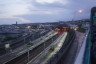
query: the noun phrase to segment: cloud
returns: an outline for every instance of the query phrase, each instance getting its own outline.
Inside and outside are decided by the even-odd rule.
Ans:
[[[22,0],[14,0],[16,1],[12,0],[0,0],[0,9],[1,7],[0,11],[1,15],[0,16],[2,16],[3,14],[4,17],[17,15],[28,14],[29,10],[30,9],[26,9],[31,5],[27,3],[26,1]],[[32,7],[33,6],[31,6],[31,7]]]
[[[30,10],[27,8],[31,6],[31,8],[34,8],[34,6],[30,5],[31,3],[29,5],[30,0],[29,1],[23,0],[14,0],[16,1],[12,0],[0,0],[0,9],[1,7],[0,12],[0,24],[5,24],[3,23],[7,24],[11,24],[17,22],[15,21],[19,21],[19,23],[27,23],[32,22],[27,19],[22,18],[20,17],[16,17],[16,15],[19,15],[30,14]]]
[[[37,0],[35,1],[42,4],[45,3],[53,3],[59,1],[57,0]]]
[[[66,0],[36,0],[37,3],[44,4],[49,3],[50,4],[55,3],[59,2],[57,3],[65,4],[69,1]]]
[[[0,24],[15,24],[17,20],[18,23],[30,23],[33,22],[27,19],[25,19],[21,17],[12,17],[14,18],[10,17],[11,18],[0,18]]]
[[[22,18],[18,17],[16,18],[22,22],[20,23],[31,23],[32,21]]]
[[[31,22],[29,23],[34,22],[49,22],[50,20],[50,22],[62,20],[68,21],[66,20],[72,20],[74,15],[75,15],[75,18],[73,19],[80,19],[89,18],[90,16],[90,9],[94,6],[96,6],[96,1],[94,0],[95,1],[91,0],[73,0],[75,1],[71,0],[0,0],[0,24],[5,23],[10,23],[8,22],[12,23],[10,22],[15,23],[18,19],[19,23],[25,23],[29,22],[27,23]],[[83,13],[81,14],[77,13],[77,9],[78,10],[81,9],[83,10]]]

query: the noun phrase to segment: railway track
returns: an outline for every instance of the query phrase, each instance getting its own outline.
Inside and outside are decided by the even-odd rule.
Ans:
[[[58,52],[59,53],[55,54],[55,56],[49,60],[47,64],[63,64],[64,60],[65,58],[66,60],[65,56],[66,57],[68,53],[69,50],[70,52],[70,45],[71,47],[73,40],[74,42],[75,36],[75,32],[72,30],[71,29],[67,36],[64,42],[64,43],[61,48]],[[65,62],[64,64],[66,64]]]
[[[74,42],[75,38],[76,35],[75,32],[73,30],[71,32],[70,31],[66,39],[67,39],[67,41],[65,41],[65,44],[63,44],[63,47],[61,48],[63,52],[62,52],[62,55],[61,58],[57,62],[56,64],[67,64],[68,61],[69,61],[69,59],[67,59],[67,55],[68,57],[71,57],[71,56],[69,56],[69,53],[72,54],[75,56],[74,54],[76,53],[74,53],[74,54],[72,53],[74,51],[70,49],[74,49],[74,48],[72,48],[73,42]],[[71,59],[73,62],[74,56],[73,59]],[[68,38],[68,39],[67,38]],[[71,52],[70,51],[71,51]],[[67,60],[66,59],[67,59]]]
[[[11,45],[10,44],[10,49],[13,50],[29,42],[31,41],[29,40],[34,40],[40,37],[41,36],[35,36],[36,35],[31,34],[27,36],[26,36],[22,39],[18,41],[18,42]],[[6,53],[5,47],[1,47],[3,48],[0,48],[0,56]],[[45,33],[44,34],[43,36],[48,33],[49,32]],[[4,45],[5,44],[1,45],[4,46]],[[24,40],[25,37],[25,42]],[[17,40],[13,41],[14,42]],[[35,32],[34,34],[36,34]],[[33,39],[33,35],[34,37]]]
[[[44,50],[44,48],[48,47],[52,42],[52,38],[55,40],[59,35],[57,35],[53,36],[53,37],[46,41],[42,44],[32,50],[29,51],[30,56],[29,54],[29,60],[33,59],[34,57],[38,55],[38,54]],[[26,53],[22,55],[4,64],[26,64],[28,61],[28,53]],[[44,45],[45,42],[45,47]]]

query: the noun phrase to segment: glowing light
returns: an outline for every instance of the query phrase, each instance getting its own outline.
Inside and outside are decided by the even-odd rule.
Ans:
[[[27,28],[31,28],[31,26],[27,26]]]
[[[84,11],[82,10],[78,10],[78,13],[82,13]]]
[[[5,48],[10,48],[10,44],[5,44]]]

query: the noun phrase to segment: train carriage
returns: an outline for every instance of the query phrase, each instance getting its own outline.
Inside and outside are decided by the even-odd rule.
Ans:
[[[58,34],[62,33],[63,32],[69,32],[69,26],[66,24],[61,24],[57,25],[57,26],[55,30]]]

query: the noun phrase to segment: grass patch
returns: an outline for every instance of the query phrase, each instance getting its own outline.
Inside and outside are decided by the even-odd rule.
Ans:
[[[27,43],[27,45],[28,47],[33,46],[33,43]]]
[[[56,48],[52,47],[48,50],[51,52],[55,50],[55,49]]]

